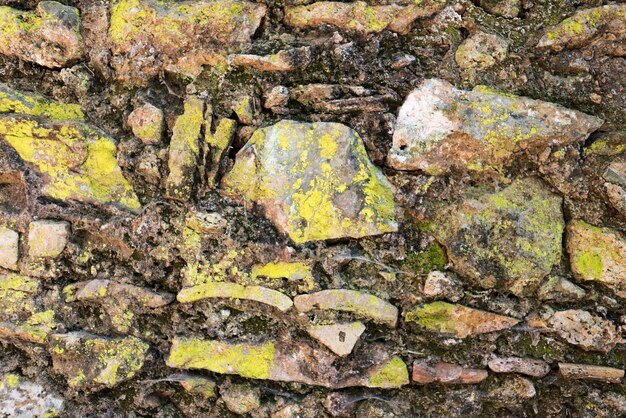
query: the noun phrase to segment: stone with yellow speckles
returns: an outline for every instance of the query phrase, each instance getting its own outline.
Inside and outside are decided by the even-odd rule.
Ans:
[[[140,371],[143,366],[149,345],[137,338],[130,336],[122,338],[106,338],[82,332],[73,332],[65,334],[54,334],[50,336],[49,351],[51,355],[55,372],[65,376],[69,385],[74,388],[83,388],[98,389],[106,387],[111,388],[124,381],[131,379]]]
[[[538,179],[529,178],[517,180],[501,191],[467,199],[458,205],[449,207],[438,215],[433,227],[433,234],[446,248],[448,257],[457,273],[485,288],[495,288],[512,292],[519,296],[528,296],[532,294],[540,282],[560,261],[564,223],[561,205],[562,199],[553,193]]]
[[[0,225],[0,267],[16,271],[19,254],[19,234],[15,231],[9,228]]]
[[[222,179],[222,193],[252,208],[255,203],[281,232],[288,234],[295,243],[300,244],[308,241],[363,237],[398,231],[395,216],[395,205],[392,186],[379,169],[369,160],[362,141],[357,133],[344,125],[336,123],[304,123],[284,120],[274,125],[257,130],[245,146],[239,151],[234,168]]]
[[[388,165],[399,170],[420,170],[432,175],[443,174],[454,168],[478,171],[500,171],[509,164],[515,154],[525,152],[537,154],[549,146],[554,150],[569,144],[581,143],[604,122],[598,118],[551,103],[498,92],[484,86],[478,86],[470,91],[460,90],[444,80],[428,79],[410,94],[400,109],[393,137],[393,144],[387,158]]]
[[[48,418],[59,416],[63,416],[63,412],[65,404],[65,400],[47,390],[42,386],[31,381],[18,374],[8,373],[0,375],[0,416],[19,418],[43,417]]]

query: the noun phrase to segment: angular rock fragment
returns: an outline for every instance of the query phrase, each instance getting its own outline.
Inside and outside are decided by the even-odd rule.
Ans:
[[[237,121],[226,118],[221,119],[214,133],[211,130],[212,117],[207,117],[205,131],[205,141],[208,147],[208,151],[210,159],[210,168],[207,177],[207,185],[210,189],[214,189],[221,161],[232,142],[237,129]]]
[[[191,287],[182,289],[177,296],[177,300],[181,303],[191,303],[202,299],[217,298],[235,299],[250,300],[265,304],[276,308],[283,312],[289,310],[293,305],[292,300],[286,295],[275,290],[259,286],[243,286],[237,283],[217,282],[210,282]]]
[[[508,188],[496,193],[485,195],[476,199],[468,199],[458,206],[449,208],[440,215],[434,225],[433,232],[436,238],[446,247],[448,257],[452,263],[454,270],[462,276],[474,281],[484,288],[497,288],[504,291],[510,291],[519,296],[526,296],[532,294],[542,278],[550,272],[553,266],[559,263],[561,255],[561,242],[564,223],[561,208],[561,198],[549,191],[540,180],[533,179],[515,180]]]
[[[488,393],[488,397],[498,402],[507,403],[518,403],[532,398],[536,396],[536,390],[531,380],[521,376],[513,375],[505,378],[503,382],[499,385],[491,388]]]
[[[337,357],[322,349],[311,346],[305,341],[294,341],[288,338],[279,341],[256,344],[239,344],[185,337],[175,337],[166,363],[170,367],[189,369],[203,369],[218,373],[234,374],[249,378],[301,383],[332,388],[339,388],[361,386],[376,388],[393,388],[408,384],[408,369],[398,356],[392,357],[377,345],[364,354],[369,355],[367,364],[351,362],[337,365]]]
[[[8,417],[21,418],[44,417],[49,418],[57,416],[61,416],[64,409],[65,403],[64,399],[46,391],[42,386],[26,379],[19,375],[11,373],[7,373],[0,376],[0,415]]]
[[[0,322],[0,339],[19,340],[39,344],[43,344],[49,335],[57,325],[54,319],[55,313],[51,310],[34,313],[25,321],[20,321],[12,322],[6,321]]]
[[[594,365],[563,363],[559,363],[559,373],[566,379],[576,379],[600,381],[610,383],[620,383],[624,377],[624,370],[608,367]]]
[[[580,48],[593,42],[602,43],[611,43],[616,46],[613,55],[620,56],[626,55],[626,47],[623,46],[626,39],[626,4],[613,4],[594,8],[581,10],[548,30],[540,40],[538,44],[538,48],[549,48],[556,51],[560,51],[566,48],[571,49]]]
[[[222,232],[226,229],[228,223],[218,212],[208,212],[197,210],[188,212],[185,221],[186,226],[192,229],[199,234],[218,234]]]
[[[428,384],[432,383],[449,384],[476,384],[481,382],[488,377],[488,371],[481,369],[466,368],[454,364],[443,362],[439,362],[433,365],[425,361],[415,361],[413,364],[412,381],[419,384]]]
[[[578,346],[584,350],[589,351],[609,352],[614,348],[616,344],[623,342],[619,334],[618,329],[613,322],[591,314],[587,311],[570,309],[572,310],[558,311],[551,315],[546,324],[548,329],[556,333],[569,343]]]
[[[480,0],[480,6],[490,13],[508,18],[514,18],[518,16],[522,9],[522,0]]]
[[[51,336],[50,347],[49,351],[52,357],[54,370],[65,377],[69,385],[74,388],[90,388],[113,387],[124,381],[131,379],[143,366],[149,345],[137,338],[130,336],[122,338],[106,338],[82,332],[73,332],[66,334],[55,334]]]
[[[60,68],[78,60],[83,56],[84,48],[80,30],[80,19],[78,9],[53,1],[43,1],[38,3],[36,10],[31,12],[14,9],[4,6],[0,6],[0,54],[35,63],[50,68]]]
[[[179,382],[182,388],[186,391],[190,393],[199,395],[206,399],[212,398],[216,396],[216,386],[215,382],[205,377],[182,374],[183,375],[176,375],[174,379]]]
[[[618,231],[607,228],[598,228],[581,221],[571,221],[567,227],[567,236],[566,247],[569,254],[571,268],[575,277],[580,280],[598,282],[608,287],[619,297],[626,298],[626,252],[626,241]]]
[[[0,116],[0,139],[6,142],[15,149],[22,159],[36,167],[43,180],[42,192],[48,197],[62,201],[71,200],[86,203],[94,203],[109,204],[133,210],[139,209],[140,204],[132,188],[123,176],[116,159],[116,146],[114,141],[103,132],[79,121],[64,121],[54,122],[29,116],[12,114]]]
[[[26,315],[34,314],[36,310],[34,299],[34,295],[39,292],[40,286],[38,279],[16,274],[11,274],[7,275],[0,275],[0,316],[4,319],[10,319],[18,316],[22,317]]]
[[[108,33],[111,50],[113,54],[113,65],[119,78],[130,84],[144,85],[163,70],[194,77],[200,74],[203,65],[225,66],[226,62],[224,49],[250,41],[266,12],[267,8],[264,4],[237,0],[219,0],[184,3],[163,3],[156,0],[117,0],[112,3],[110,23]]]
[[[26,94],[13,89],[3,84],[0,84],[0,113],[11,113],[42,117],[53,121],[74,120],[83,120],[84,116],[79,104],[72,104],[60,103],[46,99],[46,98],[32,93]]]
[[[298,291],[303,293],[312,291],[316,287],[316,283],[313,274],[311,263],[305,262],[271,262],[263,265],[256,265],[252,267],[251,274],[252,278],[255,279],[261,277],[265,277],[269,279],[279,279],[284,278],[289,281],[298,283]]]
[[[423,288],[424,295],[431,298],[444,298],[454,302],[460,300],[463,295],[463,291],[462,284],[458,280],[443,272],[437,271],[431,271],[428,275]]]
[[[204,102],[199,98],[192,96],[186,99],[184,106],[184,114],[178,117],[174,126],[169,149],[169,158],[168,163],[169,169],[169,173],[166,184],[166,195],[170,198],[183,201],[190,200],[193,185],[197,174],[197,166],[200,155],[200,135],[204,120]]]
[[[497,373],[517,373],[535,377],[544,377],[549,373],[550,369],[549,364],[543,361],[529,358],[511,357],[502,357],[498,358],[494,358],[488,362],[489,369]]]
[[[559,302],[559,303],[575,301],[583,299],[586,295],[586,291],[563,277],[555,276],[550,276],[545,283],[540,286],[537,293],[537,297],[541,300]]]
[[[265,96],[265,101],[263,105],[266,108],[271,109],[275,113],[279,113],[283,111],[289,100],[289,91],[287,87],[283,86],[274,86]]]
[[[0,267],[11,270],[16,270],[19,256],[19,235],[16,231],[0,225]]]
[[[64,221],[44,220],[39,220],[30,223],[29,228],[28,238],[29,256],[35,258],[54,258],[60,255],[64,249],[67,243],[70,227],[69,223]]]
[[[508,42],[502,38],[495,35],[482,32],[478,32],[466,39],[460,44],[455,54],[455,60],[460,67],[464,69],[470,69],[483,70],[493,66],[506,58],[508,47]]]
[[[147,144],[156,144],[160,143],[162,138],[164,118],[163,111],[151,104],[147,103],[134,109],[129,115],[127,121],[135,136]]]
[[[308,5],[285,7],[285,23],[296,28],[308,28],[328,24],[335,26],[341,29],[365,33],[376,33],[387,29],[396,33],[405,34],[409,32],[414,21],[419,18],[429,16],[442,9],[445,3],[429,2],[423,5],[400,6],[394,4],[390,5],[370,6],[364,1],[345,3],[329,1],[321,1]]]
[[[300,47],[281,51],[275,54],[262,56],[249,54],[234,55],[231,59],[231,63],[236,66],[247,67],[255,69],[264,72],[275,72],[292,71],[306,67],[311,62],[311,51],[310,47]]]
[[[239,151],[234,167],[222,180],[223,194],[239,201],[251,209],[254,202],[262,207],[264,213],[282,233],[287,233],[295,243],[352,237],[356,238],[396,231],[395,206],[391,185],[379,169],[370,162],[360,138],[356,132],[343,125],[335,123],[301,123],[290,121],[282,121],[272,126],[257,130],[245,146]]]
[[[420,170],[432,175],[442,174],[453,168],[473,170],[492,170],[499,171],[508,164],[516,153],[540,151],[549,146],[554,148],[582,142],[603,123],[601,119],[551,103],[494,91],[484,86],[477,86],[471,91],[459,90],[449,83],[438,79],[430,79],[424,81],[417,89],[411,92],[400,109],[393,137],[393,145],[388,155],[388,165],[399,170]]]
[[[327,347],[336,354],[340,356],[346,356],[351,353],[356,343],[365,329],[365,325],[360,322],[325,325],[311,325],[307,328],[307,332],[318,341]]]
[[[472,335],[497,331],[509,328],[520,322],[517,319],[480,310],[459,305],[442,302],[435,302],[422,305],[413,310],[406,313],[404,318],[408,322],[414,322],[422,328],[429,331],[451,336],[458,338],[465,338]]]
[[[294,304],[297,310],[304,313],[314,310],[329,310],[351,312],[358,316],[377,322],[385,324],[391,327],[395,327],[397,322],[398,310],[395,306],[373,295],[357,291],[344,289],[331,289],[309,294],[299,295],[294,298]]]
[[[339,114],[359,112],[384,112],[388,111],[389,103],[397,102],[399,98],[393,90],[382,88],[378,90],[372,90],[356,85],[334,84],[321,84],[317,83],[298,86],[291,93],[291,97],[303,105],[309,107],[313,110],[319,112],[327,112],[335,114]]]
[[[261,407],[261,392],[259,388],[244,384],[236,384],[220,390],[221,398],[230,412],[241,415],[245,415]]]

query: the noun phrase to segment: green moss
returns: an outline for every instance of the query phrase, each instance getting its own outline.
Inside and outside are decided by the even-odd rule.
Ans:
[[[575,264],[576,268],[581,275],[587,279],[597,280],[601,277],[603,270],[603,263],[602,256],[597,249],[590,248],[576,253],[572,261]]]
[[[439,301],[420,306],[414,310],[406,313],[404,319],[408,322],[412,322],[429,331],[444,334],[455,334],[457,329],[454,313],[455,305],[448,303]]]
[[[367,386],[375,388],[397,388],[409,384],[409,378],[408,369],[402,358],[395,356],[377,370],[374,375],[372,375],[368,382]]]
[[[176,337],[173,342],[167,362],[168,367],[191,369],[204,369],[218,373],[233,374],[255,379],[268,379],[274,366],[274,358],[275,348],[273,342],[259,345],[237,344],[232,344],[216,341],[210,341],[191,338],[182,338]]]
[[[435,242],[428,245],[423,251],[415,253],[409,254],[403,262],[403,267],[411,270],[421,275],[425,275],[434,270],[444,270],[447,264],[447,260],[443,246]]]

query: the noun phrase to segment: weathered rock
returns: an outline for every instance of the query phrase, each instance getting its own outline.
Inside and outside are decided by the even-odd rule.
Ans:
[[[270,109],[275,113],[280,112],[287,104],[289,100],[289,90],[284,86],[274,86],[265,96],[264,107]]]
[[[33,295],[37,294],[40,288],[39,281],[33,278],[16,274],[9,275],[0,275],[0,317],[5,320],[14,318],[18,316],[22,317],[36,313],[36,308]]]
[[[358,316],[377,322],[385,324],[391,327],[395,327],[397,322],[398,310],[395,306],[373,295],[353,290],[339,289],[330,289],[311,294],[299,295],[294,298],[294,304],[297,310],[304,313],[314,310],[329,310],[351,312]]]
[[[561,303],[574,301],[583,299],[586,295],[586,291],[563,277],[555,276],[551,276],[538,289],[537,296],[540,300],[549,301],[553,301]]]
[[[319,342],[327,347],[336,354],[340,356],[346,356],[350,354],[365,329],[365,325],[360,322],[325,325],[310,325],[307,329],[308,333]]]
[[[369,161],[363,143],[356,132],[343,125],[335,123],[316,123],[312,124],[282,121],[272,126],[257,130],[247,144],[239,151],[235,165],[222,181],[223,194],[239,201],[252,208],[252,202],[260,205],[266,215],[282,233],[287,233],[293,241],[299,244],[310,241],[374,235],[396,231],[395,206],[391,185],[378,168]]]
[[[559,373],[566,379],[575,379],[600,381],[610,383],[620,383],[624,377],[624,370],[608,367],[594,365],[563,363],[559,363]]]
[[[70,227],[69,223],[64,221],[44,220],[39,220],[30,223],[29,228],[28,240],[29,256],[35,258],[54,258],[59,256],[62,252],[67,244]]]
[[[0,84],[0,113],[11,113],[42,117],[53,121],[76,120],[83,120],[84,116],[79,104],[68,104],[51,101],[42,96],[31,93],[26,94],[13,89],[4,84]]]
[[[431,271],[428,275],[423,288],[424,295],[431,298],[442,298],[447,299],[453,302],[460,300],[463,295],[462,283],[458,280],[443,272],[437,271]]]
[[[169,3],[163,4],[155,0],[118,0],[112,3],[110,23],[108,34],[113,58],[112,62],[119,78],[130,84],[144,85],[163,70],[194,77],[200,74],[203,65],[224,67],[226,63],[224,48],[250,42],[268,8],[263,4],[237,0],[200,1],[186,4]]]
[[[412,381],[416,383],[423,384],[437,383],[446,384],[476,384],[481,382],[488,377],[488,371],[481,369],[466,368],[457,365],[440,361],[433,365],[425,361],[415,361],[413,364]]]
[[[529,358],[511,357],[492,358],[488,363],[489,369],[497,373],[517,373],[537,377],[544,377],[550,372],[550,368],[549,364],[543,361]]]
[[[408,384],[408,369],[398,356],[392,357],[379,346],[369,347],[369,351],[363,354],[368,356],[367,364],[351,362],[341,365],[336,363],[337,357],[331,354],[327,350],[313,347],[306,342],[290,338],[258,344],[237,344],[193,338],[175,337],[166,363],[170,367],[189,369],[203,369],[218,373],[235,374],[249,378],[301,383],[339,389],[346,387],[363,386],[375,388],[389,388],[398,387]]]
[[[606,181],[610,182],[623,187],[626,187],[626,161],[620,159],[616,159],[609,164],[606,169],[602,176]]]
[[[345,30],[349,30],[364,33],[376,33],[387,29],[396,33],[405,34],[409,32],[414,21],[419,18],[429,16],[440,10],[444,4],[437,2],[429,2],[423,5],[402,6],[396,5],[369,6],[366,2],[360,1],[345,3],[329,1],[321,1],[309,5],[285,7],[285,23],[290,26],[301,28],[317,27],[323,24],[329,24]]]
[[[258,110],[257,102],[253,96],[247,94],[239,97],[234,100],[231,106],[232,110],[234,111],[239,122],[245,125],[256,125],[258,120]]]
[[[0,415],[8,417],[21,418],[44,417],[50,417],[61,416],[64,409],[65,403],[64,399],[46,391],[42,386],[25,379],[21,376],[11,373],[6,373],[1,376],[0,381]]]
[[[429,331],[451,336],[458,338],[465,338],[472,335],[497,331],[509,328],[520,322],[517,319],[480,310],[459,305],[442,302],[435,302],[427,304],[421,305],[413,310],[406,313],[404,318],[408,322],[414,322],[422,328]]]
[[[41,175],[43,182],[42,192],[48,197],[62,201],[71,200],[87,203],[109,204],[137,211],[140,204],[132,188],[123,176],[116,159],[116,146],[114,140],[101,131],[77,120],[68,120],[82,115],[74,105],[52,104],[48,102],[38,102],[36,95],[27,99],[32,106],[14,103],[14,111],[24,114],[0,115],[0,138],[12,146],[25,161],[35,166]],[[31,114],[55,115],[48,120],[25,115]]]
[[[157,144],[161,142],[163,131],[164,116],[162,110],[149,103],[143,105],[134,109],[129,115],[127,121],[135,136],[147,144]]]
[[[596,281],[608,287],[620,297],[626,298],[626,252],[626,241],[618,231],[607,228],[598,228],[581,221],[571,221],[567,227],[567,238],[566,247],[570,257],[570,263],[573,274],[577,279],[587,281]]]
[[[228,410],[236,414],[243,415],[247,414],[257,409],[261,406],[261,394],[260,389],[244,384],[235,384],[221,390],[221,398],[224,402]]]
[[[291,97],[303,105],[308,107],[318,112],[327,112],[335,114],[339,114],[359,112],[386,112],[388,109],[388,103],[396,102],[400,99],[393,90],[383,88],[376,90],[370,90],[358,85],[336,84],[316,84],[301,85],[291,91]]]
[[[17,264],[19,256],[19,235],[16,231],[0,225],[0,267],[11,270],[17,270]]]
[[[500,170],[509,163],[516,153],[541,151],[547,147],[558,147],[583,142],[589,134],[602,125],[602,121],[598,118],[551,103],[494,91],[484,86],[477,86],[471,91],[459,90],[448,82],[436,79],[430,79],[423,82],[417,89],[410,93],[400,110],[393,137],[393,145],[388,155],[388,165],[399,170],[420,170],[433,175],[443,174],[453,168],[475,170]]]
[[[475,199],[468,199],[458,206],[449,208],[437,218],[433,231],[435,237],[446,246],[448,257],[455,271],[485,288],[496,288],[512,292],[520,297],[532,294],[542,278],[549,273],[554,265],[559,263],[561,255],[561,243],[564,224],[561,208],[561,198],[549,191],[540,180],[533,179],[516,180],[504,190]]]
[[[208,234],[215,235],[223,232],[227,226],[227,222],[218,212],[210,212],[195,210],[188,213],[185,220],[187,227],[192,229],[199,234]]]
[[[255,279],[262,277],[270,279],[279,279],[284,278],[291,282],[298,283],[297,290],[302,293],[310,292],[314,290],[317,285],[313,276],[312,264],[307,262],[271,262],[266,264],[253,266],[251,272],[251,277]]]
[[[210,169],[207,175],[207,185],[212,189],[214,188],[221,161],[231,144],[235,135],[237,124],[235,120],[224,118],[221,119],[214,133],[211,130],[212,117],[208,115],[205,128],[205,141],[207,145],[211,163]]]
[[[531,380],[521,376],[513,375],[508,377],[499,385],[494,387],[488,392],[488,396],[497,402],[508,403],[516,403],[536,397],[536,390]]]
[[[493,66],[506,58],[508,47],[508,42],[502,38],[495,35],[482,32],[477,32],[470,37],[464,40],[459,46],[455,54],[455,60],[462,69],[470,69],[483,70]]]
[[[540,40],[538,44],[538,48],[549,48],[556,51],[560,51],[566,48],[571,49],[580,48],[596,41],[602,43],[614,43],[615,47],[612,53],[617,56],[626,54],[626,49],[623,43],[626,38],[626,4],[613,4],[594,8],[577,11],[574,15],[564,20],[557,25],[549,29]]]
[[[43,1],[38,3],[35,11],[31,12],[14,9],[4,6],[0,6],[0,54],[18,58],[22,60],[36,63],[49,68],[60,68],[78,60],[83,56],[84,48],[80,30],[80,19],[78,9],[53,1]]]
[[[183,389],[188,392],[192,394],[199,395],[205,399],[216,397],[216,386],[215,382],[207,378],[200,376],[196,376],[184,374],[175,376],[172,380],[178,381]]]
[[[113,387],[122,382],[132,378],[143,366],[149,345],[137,338],[130,336],[122,338],[111,339],[82,332],[74,332],[66,334],[55,334],[51,336],[50,353],[52,357],[54,370],[65,377],[70,386],[76,388],[92,388]]]
[[[178,200],[186,201],[190,199],[195,178],[197,177],[197,166],[200,155],[200,136],[202,127],[204,123],[204,102],[199,98],[192,96],[186,99],[184,106],[184,114],[178,117],[174,126],[169,149],[169,158],[168,162],[169,170],[166,187],[166,193],[168,197]]]
[[[508,18],[514,18],[518,16],[522,9],[522,0],[480,0],[480,6],[490,13]]]
[[[278,291],[260,286],[243,286],[237,283],[217,282],[210,282],[191,287],[182,289],[177,296],[177,300],[181,303],[191,303],[200,300],[214,298],[220,298],[250,300],[265,304],[276,308],[283,312],[289,310],[293,305],[292,300],[286,295]]]
[[[7,322],[0,322],[0,339],[19,340],[39,344],[43,344],[49,335],[57,325],[54,318],[56,314],[51,310],[37,312],[32,315],[25,321]]]
[[[550,316],[546,323],[548,330],[554,332],[571,344],[578,346],[587,351],[593,351],[608,352],[612,350],[616,344],[623,342],[617,328],[611,321],[593,315],[586,311],[570,309],[556,312]]]
[[[231,59],[231,63],[236,66],[249,67],[264,72],[271,72],[292,71],[298,69],[304,68],[311,62],[311,51],[310,47],[302,47],[285,50],[281,50],[275,54],[262,56],[249,54],[234,55]]]

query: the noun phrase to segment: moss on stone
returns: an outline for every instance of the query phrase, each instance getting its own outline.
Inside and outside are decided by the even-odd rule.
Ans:
[[[409,384],[409,375],[407,366],[401,358],[397,356],[395,356],[387,362],[374,373],[370,378],[367,384],[368,387],[379,388],[397,388]]]
[[[444,270],[447,264],[447,260],[443,246],[435,242],[430,244],[422,251],[414,253],[408,255],[403,262],[403,267],[411,270],[420,275],[424,275],[434,270]]]
[[[455,305],[445,302],[439,301],[423,305],[405,314],[405,321],[412,322],[429,331],[444,334],[454,334],[457,327],[455,323],[454,311]]]
[[[51,101],[41,96],[32,94],[26,94],[10,88],[8,86],[0,84],[0,113],[11,113],[22,114],[47,118],[53,121],[74,120],[83,120],[84,116],[79,104],[68,104]]]

